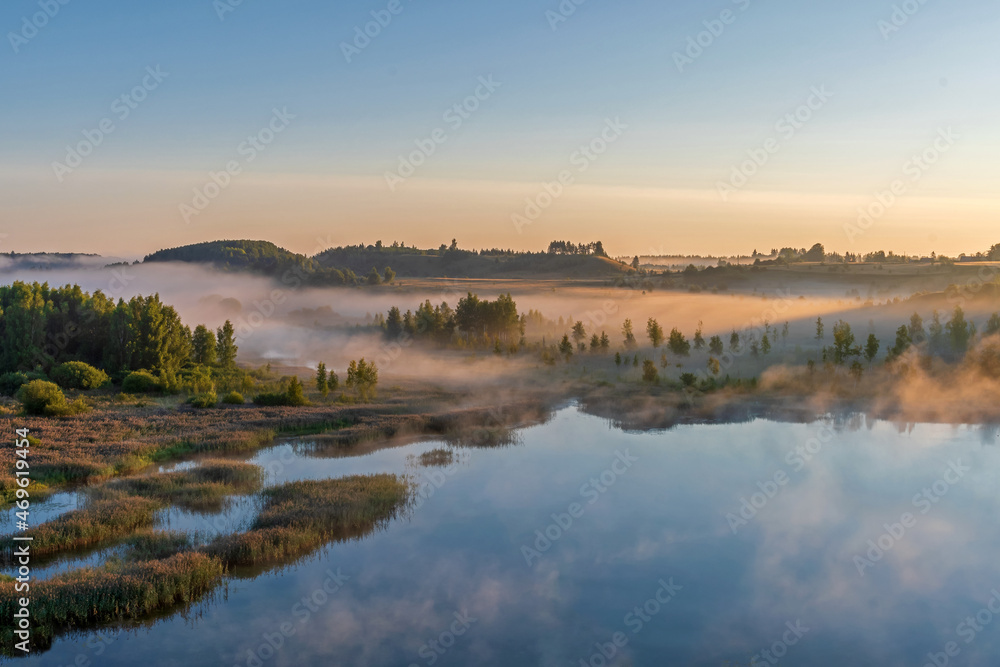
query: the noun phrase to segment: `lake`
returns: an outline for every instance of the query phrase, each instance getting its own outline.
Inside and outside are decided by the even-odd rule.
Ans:
[[[307,665],[544,665],[548,666],[659,665],[996,665],[1000,654],[1000,514],[998,429],[985,426],[900,425],[851,416],[802,424],[757,419],[746,423],[680,426],[663,432],[625,432],[572,406],[556,412],[548,422],[521,430],[516,445],[487,449],[455,449],[455,463],[445,467],[421,467],[416,456],[447,444],[435,441],[403,442],[361,457],[327,456],[328,450],[304,440],[278,443],[251,458],[269,471],[269,484],[381,471],[412,475],[420,490],[412,509],[380,531],[356,541],[337,543],[282,570],[230,579],[226,589],[187,609],[122,632],[114,628],[62,637],[48,651],[17,663],[25,665],[219,665],[249,667]],[[169,510],[160,519],[160,526],[216,534],[245,527],[259,504],[244,497],[216,516]],[[62,495],[53,502],[72,509],[76,500]]]

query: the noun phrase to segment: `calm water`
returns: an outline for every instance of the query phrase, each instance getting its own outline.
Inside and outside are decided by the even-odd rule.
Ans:
[[[995,429],[832,421],[798,425],[760,420],[745,424],[685,426],[659,433],[625,433],[569,407],[547,423],[521,432],[521,444],[498,450],[461,450],[457,464],[445,469],[416,467],[412,456],[442,445],[425,441],[356,458],[326,458],[307,447],[281,443],[252,459],[270,470],[270,483],[382,471],[414,474],[423,495],[409,514],[363,540],[336,545],[285,570],[229,582],[227,590],[191,608],[124,634],[111,630],[61,638],[50,651],[18,664],[70,665],[81,655],[93,665],[282,665],[728,665],[770,664],[762,650],[783,665],[926,665],[930,653],[952,665],[996,665],[1000,660],[1000,622],[986,606],[1000,587],[1000,514],[998,433]],[[240,528],[255,512],[253,499],[243,499],[218,516],[169,512],[161,522],[175,529],[223,532]]]

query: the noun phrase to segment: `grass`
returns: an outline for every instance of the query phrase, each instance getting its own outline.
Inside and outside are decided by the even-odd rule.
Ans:
[[[265,491],[263,508],[248,532],[219,538],[207,547],[207,552],[218,557],[229,566],[252,565],[279,560],[304,553],[333,539],[356,536],[372,531],[392,518],[409,498],[409,487],[404,480],[392,474],[378,474],[319,481],[296,482]]]
[[[245,493],[258,490],[262,486],[264,474],[260,467],[247,463],[218,460],[207,460],[195,469],[110,481],[93,492],[99,497],[113,497],[119,495],[129,495],[155,499],[167,504],[172,504],[199,511],[218,510],[227,496],[240,492]]]
[[[165,559],[132,563],[111,563],[103,567],[81,569],[32,584],[31,595],[32,621],[32,645],[45,648],[60,631],[125,620],[139,619],[159,610],[194,601],[221,581],[224,571],[221,562],[202,553],[186,552]],[[18,608],[14,582],[0,582],[0,615],[9,620]],[[0,636],[3,642],[2,653],[13,655],[13,628],[6,622]]]
[[[126,550],[126,560],[133,561],[143,561],[164,559],[181,552],[191,550],[193,543],[192,537],[186,533],[177,531],[149,531],[136,534],[125,541]]]
[[[72,511],[52,521],[47,522],[25,532],[34,539],[31,544],[32,553],[36,556],[42,556],[62,551],[86,547],[123,537],[152,524],[155,512],[162,506],[160,502],[152,499],[130,496],[95,501],[85,508]],[[9,547],[2,555],[2,562],[8,565],[12,564],[13,547]]]
[[[418,460],[420,464],[425,467],[443,467],[451,464],[454,460],[454,453],[449,449],[438,448],[433,450],[425,452],[419,455]]]

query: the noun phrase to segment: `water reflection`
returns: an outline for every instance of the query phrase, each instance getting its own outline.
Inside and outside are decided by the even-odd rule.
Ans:
[[[922,665],[953,640],[962,651],[952,664],[997,664],[1000,636],[989,624],[969,638],[959,624],[985,607],[1000,584],[997,472],[996,428],[896,424],[842,415],[811,423],[780,423],[756,418],[741,424],[683,425],[655,433],[625,433],[573,408],[558,412],[550,422],[521,432],[521,447],[464,450],[457,465],[443,468],[415,466],[412,457],[448,444],[421,441],[352,458],[323,458],[307,443],[282,443],[252,458],[270,472],[269,484],[371,472],[398,472],[417,476],[425,492],[408,515],[360,541],[338,543],[286,570],[230,581],[225,601],[203,606],[196,621],[175,614],[105,647],[99,664],[278,665],[328,664],[415,665],[719,665],[742,664],[766,651],[785,665]],[[23,664],[70,664],[96,634],[58,639],[52,650]],[[859,573],[856,557],[868,558],[872,542],[882,553]],[[622,454],[636,460],[632,466],[614,465]],[[525,558],[524,547],[537,551],[538,558]],[[679,587],[669,597],[663,585]],[[172,528],[183,520],[171,514]]]

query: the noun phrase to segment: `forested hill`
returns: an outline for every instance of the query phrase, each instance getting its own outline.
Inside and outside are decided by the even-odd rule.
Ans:
[[[325,251],[313,258],[291,252],[267,241],[230,240],[202,243],[158,251],[146,257],[144,262],[186,262],[210,265],[218,270],[253,273],[284,279],[290,275],[298,275],[308,284],[325,285],[391,282],[397,276],[404,278],[448,277],[461,278],[613,278],[634,269],[605,256],[601,243],[575,245],[563,242],[553,243],[548,252],[529,253],[506,250],[462,250],[455,244],[435,250],[424,250],[395,244],[386,247],[381,244],[340,247]]]
[[[218,270],[250,273],[278,278],[286,282],[297,279],[310,284],[323,285],[356,284],[357,278],[353,272],[324,267],[309,257],[291,252],[268,241],[225,240],[201,243],[157,251],[145,257],[143,263],[170,262],[183,262],[209,265]]]
[[[420,278],[444,277],[481,279],[500,278],[548,278],[601,279],[614,278],[633,271],[631,267],[602,255],[593,254],[557,252],[518,252],[507,250],[466,250],[455,247],[432,250],[423,250],[412,247],[370,245],[333,248],[314,257],[324,267],[346,267],[361,275],[367,274],[373,266],[381,268],[388,266],[401,277]]]

